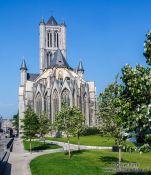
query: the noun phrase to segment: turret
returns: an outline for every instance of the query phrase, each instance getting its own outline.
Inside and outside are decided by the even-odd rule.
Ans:
[[[45,25],[44,18],[42,17],[39,25],[40,37],[40,72],[41,74],[44,70],[45,66],[45,59],[44,61],[45,53],[45,36],[46,38],[45,33]]]
[[[80,61],[77,69],[77,72],[81,79],[82,78],[83,78],[84,73],[84,69],[83,66],[82,61]]]
[[[21,72],[21,86],[24,86],[27,80],[27,68],[25,60],[23,60],[21,66],[20,70]]]

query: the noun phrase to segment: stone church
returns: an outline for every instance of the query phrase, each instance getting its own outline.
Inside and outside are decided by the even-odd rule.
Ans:
[[[68,64],[67,60],[66,51],[67,53],[66,44],[66,25],[63,21],[60,25],[52,15],[49,20],[45,23],[44,19],[41,19],[39,26],[40,34],[40,42],[39,46],[40,56],[40,72],[35,74],[29,73],[26,64],[25,60],[23,60],[20,70],[21,74],[21,80],[19,88],[19,114],[20,124],[21,126],[21,121],[24,117],[24,113],[26,110],[28,104],[30,104],[35,112],[38,114],[45,112],[48,116],[52,123],[54,122],[56,113],[61,110],[61,105],[63,100],[69,107],[76,106],[80,108],[85,117],[85,124],[88,126],[94,126],[96,121],[95,119],[96,109],[96,89],[94,81],[88,81],[84,80],[84,68],[82,62],[79,62],[78,68],[73,68]]]

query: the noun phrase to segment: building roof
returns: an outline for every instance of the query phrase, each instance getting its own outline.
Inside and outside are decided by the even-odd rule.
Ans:
[[[26,64],[25,59],[23,59],[20,70],[27,70],[27,68]]]
[[[82,61],[80,61],[78,67],[78,69],[76,70],[80,71],[84,71],[84,70],[83,66]]]
[[[51,16],[48,21],[47,24],[48,25],[53,26],[57,26],[58,24],[54,17],[52,16]]]
[[[27,73],[27,80],[29,81],[33,81],[40,75],[38,74],[37,74]]]
[[[49,67],[58,67],[67,68],[71,69],[71,68],[67,62],[60,49],[58,49],[54,54],[54,56],[51,62],[51,66]]]

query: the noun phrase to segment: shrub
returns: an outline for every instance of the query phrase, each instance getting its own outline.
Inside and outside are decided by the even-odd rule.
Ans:
[[[98,130],[96,127],[88,127],[87,129],[86,127],[82,134],[83,136],[94,135],[100,134],[99,128]]]

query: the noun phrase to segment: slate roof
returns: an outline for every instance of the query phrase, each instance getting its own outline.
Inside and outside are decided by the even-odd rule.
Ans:
[[[29,81],[33,81],[40,75],[38,74],[37,74],[27,73],[27,80]]]
[[[58,24],[54,17],[52,16],[51,16],[47,23],[47,25],[53,26],[57,26]]]
[[[25,60],[23,60],[21,66],[20,70],[27,70],[27,68]]]
[[[60,49],[58,49],[54,54],[54,56],[51,62],[51,67],[50,65],[51,68],[56,67],[65,68],[72,69],[67,62]]]

